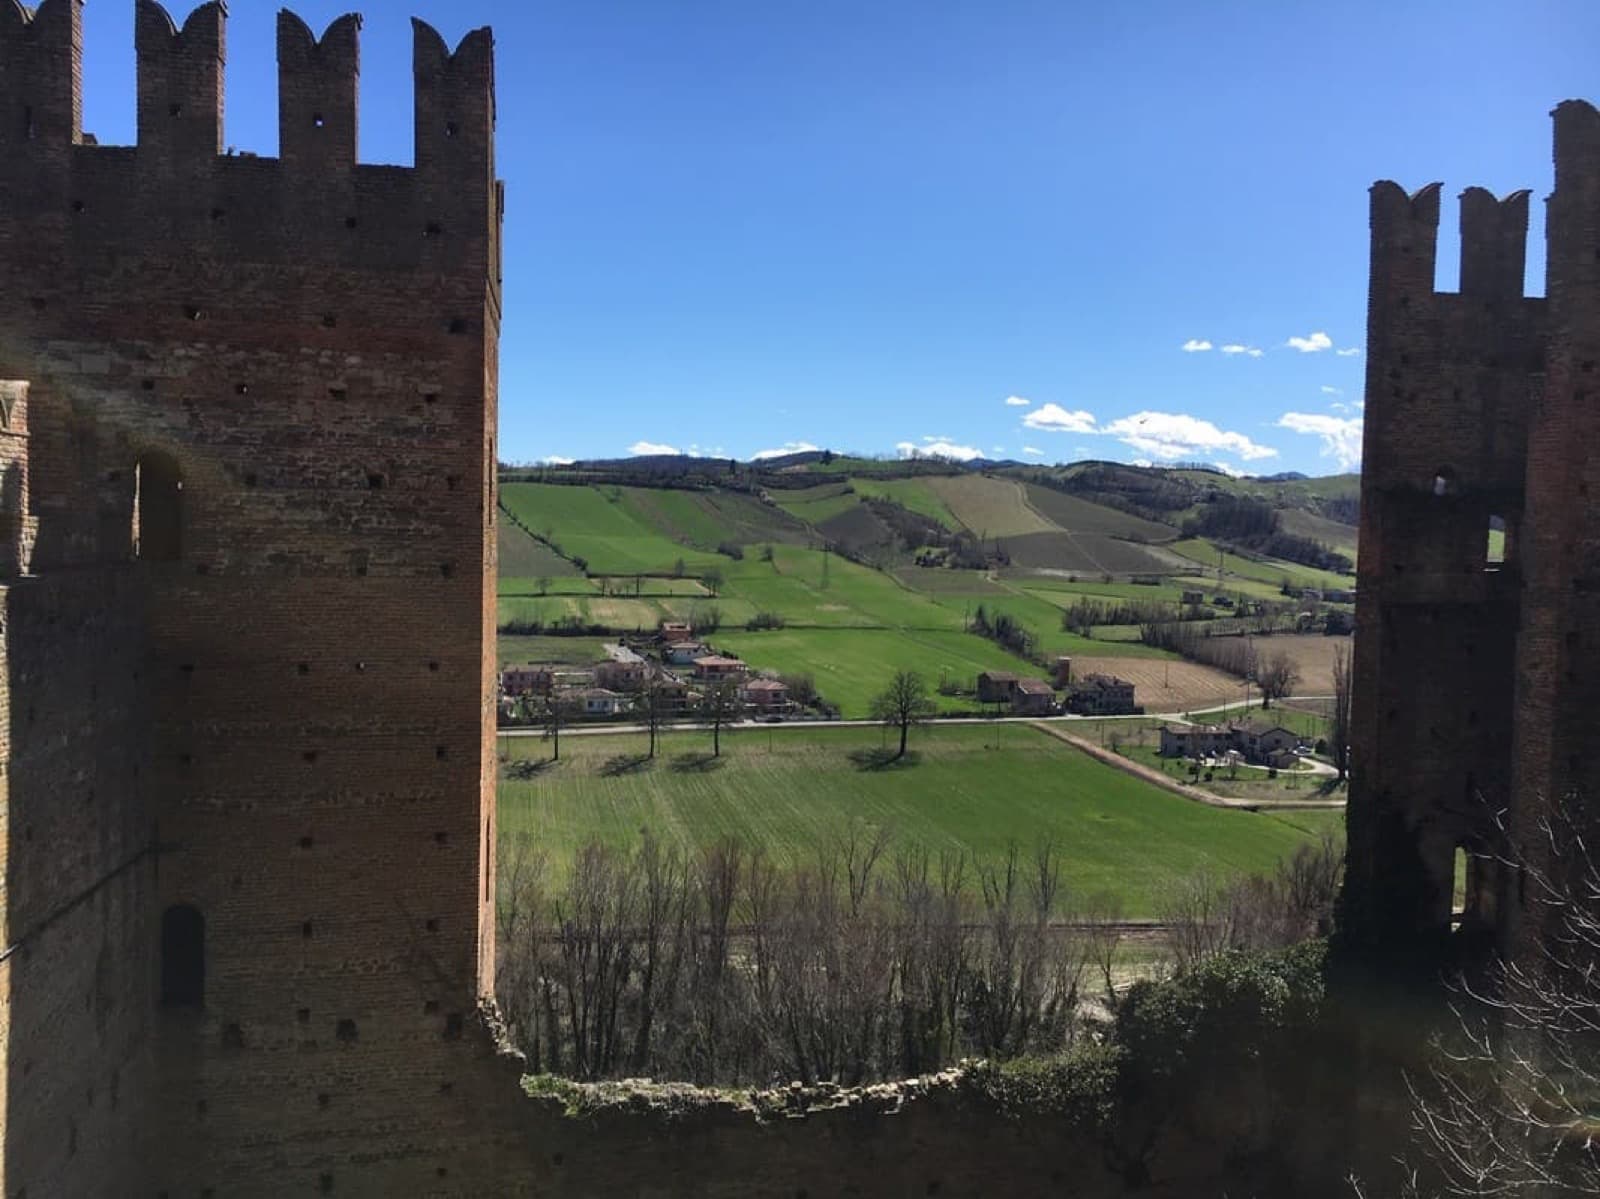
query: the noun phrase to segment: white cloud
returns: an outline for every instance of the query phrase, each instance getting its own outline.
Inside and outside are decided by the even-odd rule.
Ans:
[[[1293,336],[1288,339],[1286,345],[1297,350],[1302,353],[1311,353],[1324,351],[1333,347],[1333,342],[1325,332],[1317,331],[1306,337]]]
[[[1323,394],[1333,396],[1340,396],[1344,394],[1343,389],[1337,387],[1326,385],[1322,385],[1320,390]]]
[[[1213,349],[1213,345],[1209,340],[1192,338],[1183,343],[1181,349],[1185,352],[1191,353],[1198,352],[1204,352]]]
[[[1094,415],[1086,411],[1068,411],[1054,403],[1047,403],[1029,412],[1023,419],[1024,426],[1040,431],[1088,433],[1096,431]]]
[[[1360,463],[1363,422],[1361,418],[1345,418],[1331,415],[1290,412],[1283,415],[1276,424],[1280,427],[1298,433],[1320,437],[1322,443],[1321,454],[1336,461],[1341,470],[1347,470]]]
[[[1249,346],[1239,343],[1230,343],[1222,346],[1220,352],[1229,356],[1245,355],[1255,359],[1263,356],[1264,351],[1256,347]]]
[[[991,447],[991,452],[998,454],[1004,452],[1005,448],[1003,445],[995,445]]]
[[[751,461],[759,461],[799,453],[814,452],[821,448],[804,440],[786,443],[782,446],[759,451],[751,455]]]
[[[558,466],[572,465],[576,460],[570,457],[558,455],[549,455],[537,460],[541,465]]]
[[[1098,431],[1116,437],[1126,445],[1152,457],[1170,461],[1188,458],[1198,458],[1217,453],[1233,454],[1247,461],[1276,456],[1276,449],[1257,444],[1241,433],[1222,430],[1209,421],[1185,414],[1144,411],[1111,422]]]
[[[1044,451],[1035,447],[1029,446],[1025,446],[1021,449],[1023,454],[1029,456],[1044,457]]]
[[[1336,356],[1347,357],[1351,357],[1359,355],[1362,351],[1360,347],[1348,347],[1335,350]]]
[[[1246,476],[1247,472],[1240,468],[1225,462],[1217,461],[1210,464],[1214,467],[1230,477],[1235,478],[1241,478]]]
[[[1008,397],[1004,400],[1005,406],[1020,407],[1027,407],[1031,405],[1031,401],[1022,397],[1013,395]]]
[[[680,455],[682,451],[670,445],[641,440],[636,442],[628,448],[628,453],[632,455]]]
[[[925,439],[925,444],[920,445],[909,441],[898,442],[895,447],[901,458],[943,458],[958,461],[968,461],[984,457],[983,452],[975,447],[956,444],[947,439]]]

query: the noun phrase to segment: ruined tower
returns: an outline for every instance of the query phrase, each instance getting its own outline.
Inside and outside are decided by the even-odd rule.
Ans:
[[[477,29],[452,52],[431,27],[415,23],[415,167],[357,164],[358,16],[340,17],[319,39],[289,12],[278,17],[280,157],[223,153],[224,5],[204,3],[179,28],[154,0],[136,0],[138,145],[98,146],[81,131],[81,0],[0,1],[0,781],[6,866],[2,955],[5,1195],[504,1194],[471,1079],[494,1047],[475,1022],[476,999],[492,988],[494,800],[491,708],[500,193],[495,175],[492,36]]]
[[[1600,372],[1600,115],[1588,103],[1569,101],[1555,109],[1556,186],[1547,209],[1547,297],[1523,296],[1528,192],[1497,199],[1478,187],[1460,194],[1460,291],[1442,294],[1433,288],[1440,185],[1410,194],[1384,181],[1371,188],[1371,260],[1349,851],[1343,923],[1351,945],[1374,958],[1428,963],[1458,947],[1470,955],[1511,943],[1528,900],[1515,871],[1502,865],[1507,831],[1525,847],[1548,806],[1571,793],[1600,795],[1600,759],[1585,751],[1600,692]],[[1504,528],[1503,561],[1488,559],[1490,525]],[[1466,900],[1457,906],[1453,893],[1458,861],[1465,864]]]

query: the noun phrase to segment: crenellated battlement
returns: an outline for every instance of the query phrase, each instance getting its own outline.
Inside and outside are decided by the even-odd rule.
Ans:
[[[435,28],[415,20],[415,166],[358,166],[359,14],[340,16],[319,36],[287,9],[277,16],[280,158],[223,152],[227,7],[218,0],[197,6],[179,26],[157,0],[136,0],[137,144],[131,148],[86,144],[81,130],[82,0],[45,0],[33,11],[12,0],[0,0],[0,239],[65,242],[64,255],[87,239],[100,248],[126,241],[172,240],[246,261],[291,261],[310,253],[335,261],[376,262],[391,252],[398,266],[460,262],[463,254],[490,263],[499,215],[493,156],[494,110],[493,38],[487,27],[469,32],[452,51]]]
[[[1396,182],[1383,180],[1370,188],[1371,276],[1374,298],[1392,289],[1407,301],[1436,294],[1433,282],[1437,259],[1442,183],[1433,182],[1408,195]],[[1529,213],[1529,190],[1518,190],[1499,200],[1485,188],[1471,186],[1459,194],[1460,262],[1460,295],[1483,301],[1522,300]]]

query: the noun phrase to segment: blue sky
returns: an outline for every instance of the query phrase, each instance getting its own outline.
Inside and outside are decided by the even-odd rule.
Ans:
[[[411,161],[410,14],[430,19],[452,45],[471,27],[493,24],[498,48],[499,165],[507,186],[506,305],[501,354],[501,454],[510,461],[619,455],[650,446],[739,457],[797,444],[888,455],[934,450],[1031,459],[1204,460],[1255,473],[1333,471],[1358,454],[1367,245],[1366,188],[1375,179],[1549,193],[1549,110],[1564,97],[1600,98],[1600,5],[1591,0],[1102,0],[549,0],[386,0],[365,10],[361,160]],[[230,0],[226,141],[240,149],[276,153],[275,1]],[[133,141],[132,3],[91,0],[86,11],[86,127],[106,142]],[[1439,286],[1455,286],[1455,213],[1446,205]],[[1542,293],[1543,205],[1534,205],[1529,290]],[[348,5],[307,0],[295,7],[318,32]]]

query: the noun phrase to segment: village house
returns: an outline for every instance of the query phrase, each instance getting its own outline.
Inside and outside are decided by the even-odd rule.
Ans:
[[[670,665],[683,666],[692,666],[696,659],[707,655],[709,648],[704,643],[694,640],[673,641],[664,645],[661,652],[663,662]]]
[[[1042,680],[1031,678],[1019,678],[1011,692],[1011,705],[1013,713],[1020,715],[1048,715],[1055,709],[1055,692],[1050,685]]]
[[[599,687],[622,692],[635,692],[642,689],[649,680],[651,669],[649,663],[635,651],[621,645],[607,644],[603,646],[608,658],[594,667],[594,680]]]
[[[585,716],[614,716],[620,713],[628,703],[627,697],[605,688],[597,687],[575,689],[563,698],[578,706]]]
[[[701,697],[682,680],[670,675],[664,675],[653,683],[653,688],[660,711],[669,714],[680,714],[687,711]]]
[[[1192,759],[1217,758],[1236,753],[1246,762],[1254,765],[1282,768],[1291,768],[1300,761],[1295,750],[1299,740],[1293,730],[1259,721],[1221,725],[1162,727],[1160,735],[1160,756]]]
[[[707,655],[695,659],[693,664],[696,677],[711,682],[732,679],[741,679],[748,673],[748,667],[742,660],[715,655]]]
[[[658,639],[664,644],[690,641],[692,637],[692,628],[688,622],[680,621],[663,620],[659,625]]]
[[[1019,679],[1018,675],[1012,672],[989,671],[978,674],[976,682],[977,699],[982,703],[1008,703]]]
[[[1204,595],[1202,591],[1194,590],[1184,590],[1181,594],[1181,602],[1185,605],[1198,606],[1204,602]]]
[[[1116,677],[1097,673],[1088,675],[1071,686],[1065,704],[1067,711],[1081,715],[1131,715],[1143,712],[1134,702],[1135,684]]]
[[[509,697],[533,695],[549,695],[554,682],[554,674],[550,665],[510,665],[503,668],[500,675],[500,686],[502,694]]]
[[[783,711],[789,707],[789,688],[779,680],[758,678],[746,682],[740,687],[739,694],[740,701],[752,708],[765,712]]]

